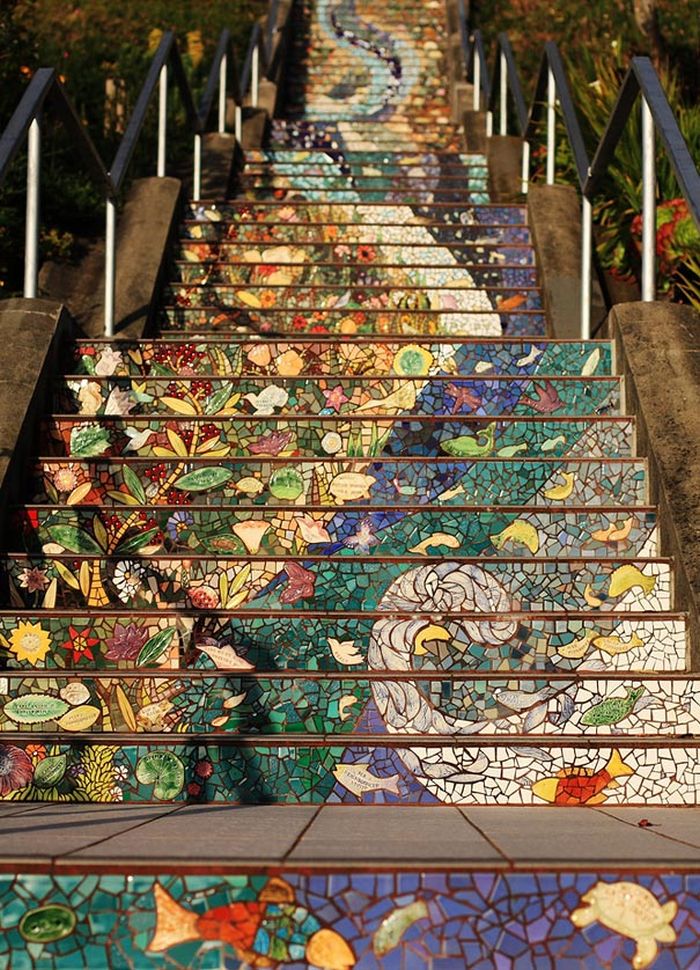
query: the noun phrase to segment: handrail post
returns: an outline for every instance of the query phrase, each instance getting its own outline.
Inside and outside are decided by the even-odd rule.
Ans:
[[[522,194],[527,194],[529,186],[530,158],[530,144],[526,138],[523,138],[522,155],[521,188]]]
[[[199,132],[194,134],[194,154],[193,189],[194,200],[198,201],[201,196],[202,146],[202,136]]]
[[[591,201],[583,195],[582,204],[581,252],[581,268],[580,335],[582,340],[590,340],[591,324],[591,282],[592,260],[592,206]]]
[[[251,83],[251,107],[258,108],[259,68],[259,43],[254,46],[252,54]]]
[[[225,133],[226,127],[226,111],[227,89],[227,56],[225,53],[221,60],[219,72],[219,92],[218,115],[218,132],[221,134]]]
[[[501,49],[500,56],[499,85],[500,107],[499,134],[504,137],[507,133],[507,62],[505,52]]]
[[[159,104],[158,127],[157,168],[157,177],[161,178],[165,177],[166,151],[167,121],[167,107],[168,67],[165,63],[161,69],[159,79]]]
[[[651,303],[656,297],[656,271],[655,260],[656,238],[656,178],[654,121],[646,98],[642,95],[641,101],[642,123],[642,301]]]
[[[556,108],[556,89],[555,78],[551,66],[548,66],[547,103],[547,143],[546,166],[546,185],[553,185],[555,181],[555,170]]]
[[[36,298],[38,289],[38,266],[41,162],[41,128],[39,117],[34,117],[28,131],[27,180],[25,229],[25,254],[23,294],[25,298]]]
[[[477,45],[472,41],[473,45],[472,49],[473,51],[473,111],[478,112],[480,108],[481,69],[481,62]]]
[[[109,196],[106,201],[105,228],[105,270],[104,293],[104,333],[107,338],[114,336],[115,314],[115,282],[116,260],[116,200]]]

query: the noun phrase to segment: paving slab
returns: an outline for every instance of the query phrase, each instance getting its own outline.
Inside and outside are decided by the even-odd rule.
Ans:
[[[128,833],[143,824],[175,810],[173,806],[112,804],[106,805],[65,805],[44,805],[36,810],[9,816],[0,816],[0,864],[24,861],[34,863],[48,863],[57,857],[72,852],[121,833]]]
[[[554,807],[536,808],[506,806],[462,809],[462,814],[478,828],[489,842],[506,856],[514,868],[525,869],[541,866],[574,869],[623,866],[629,868],[645,868],[670,864],[700,866],[700,849],[659,836],[654,829],[628,824],[608,812],[595,809]],[[638,820],[649,814],[650,808],[629,809]],[[683,813],[685,809],[673,810],[668,813]],[[695,819],[700,820],[700,811]]]
[[[324,806],[287,858],[288,863],[369,864],[379,866],[383,864],[400,865],[428,864],[435,866],[499,867],[504,859],[454,807],[363,806]]]
[[[119,833],[97,844],[84,848],[78,847],[66,862],[110,863],[132,861],[140,864],[145,860],[155,865],[173,863],[183,866],[231,866],[239,863],[271,865],[280,863],[318,811],[316,806],[251,806],[213,805],[184,807],[172,814],[160,818],[131,832]]]
[[[650,829],[654,834],[662,838],[675,840],[700,849],[700,809],[694,807],[684,808],[655,807],[641,808],[615,807],[601,808],[600,812],[613,817],[633,827]]]

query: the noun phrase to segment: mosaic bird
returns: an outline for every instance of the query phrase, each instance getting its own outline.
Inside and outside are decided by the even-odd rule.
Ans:
[[[553,413],[562,407],[564,403],[560,397],[556,388],[552,385],[550,381],[545,381],[544,386],[536,385],[535,390],[537,396],[535,399],[525,396],[521,398],[520,403],[529,406],[539,413],[546,414]]]
[[[604,789],[618,787],[617,777],[633,775],[635,770],[623,762],[618,751],[614,751],[605,767],[595,772],[582,768],[567,768],[550,777],[537,781],[532,787],[533,794],[545,801],[557,805],[568,805],[572,806],[601,804],[608,799]]]
[[[293,888],[281,878],[271,878],[255,900],[235,901],[200,914],[189,910],[176,901],[159,882],[154,885],[156,916],[155,932],[147,948],[148,953],[160,953],[174,946],[193,941],[216,941],[229,944],[248,965],[255,968],[276,968],[286,964],[306,962],[309,966],[331,970],[350,970],[356,963],[355,955],[346,941],[335,931],[321,925],[320,921],[307,910],[296,903]]]

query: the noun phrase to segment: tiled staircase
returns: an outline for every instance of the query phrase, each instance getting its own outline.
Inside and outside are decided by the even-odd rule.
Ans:
[[[12,510],[12,543],[3,563],[7,598],[0,625],[6,663],[0,705],[0,797],[13,801],[295,805],[428,806],[645,806],[695,806],[700,785],[697,679],[688,670],[684,616],[673,609],[673,564],[658,555],[657,521],[610,343],[549,341],[525,207],[489,204],[485,158],[462,153],[462,131],[450,122],[441,66],[443,4],[317,2],[300,4],[286,116],[276,121],[268,150],[248,153],[235,199],[190,205],[164,297],[160,337],[136,342],[79,340],[55,389],[22,507]],[[368,858],[353,891],[378,901],[376,929],[347,930],[350,876],[230,877],[227,895],[205,865],[197,886],[209,915],[193,916],[192,881],[144,876],[141,892],[150,915],[129,934],[99,927],[121,953],[93,966],[240,966],[208,961],[202,940],[215,941],[245,965],[407,968],[613,966],[611,954],[638,954],[637,967],[651,966],[653,937],[610,926],[615,899],[575,910],[561,883],[549,902],[577,926],[599,919],[598,930],[577,951],[560,932],[522,946],[439,926],[433,906],[458,906],[459,891],[477,892],[478,875],[432,887],[430,875],[375,877]],[[88,902],[55,902],[65,889],[54,874],[52,895],[31,911],[45,914],[6,943],[10,953],[43,943],[42,960],[7,966],[80,966],[71,919]],[[655,915],[658,945],[671,942],[669,888],[629,882],[635,905]],[[519,890],[535,910],[545,899],[535,877]],[[543,940],[538,963],[514,962]],[[430,918],[436,949],[415,933]],[[96,892],[120,895],[104,875]],[[334,871],[353,867],[350,850]]]

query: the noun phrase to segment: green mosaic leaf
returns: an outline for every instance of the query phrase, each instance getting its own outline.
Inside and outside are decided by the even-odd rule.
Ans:
[[[111,444],[107,429],[99,425],[73,427],[70,435],[70,454],[75,457],[97,457],[103,455],[109,448]]]
[[[47,529],[47,533],[53,541],[61,545],[70,552],[81,554],[85,553],[95,555],[102,555],[104,551],[96,541],[84,530],[68,525],[56,525]]]
[[[53,788],[61,781],[65,774],[67,766],[67,758],[65,754],[45,758],[37,764],[34,775],[34,783],[37,788],[44,789]]]
[[[141,757],[136,767],[136,778],[142,784],[154,784],[153,794],[158,800],[168,801],[177,797],[183,789],[185,781],[185,774],[183,762],[173,752],[163,751],[153,751]]]
[[[128,538],[118,545],[115,551],[122,554],[135,552],[144,547],[150,544],[153,539],[158,533],[158,528],[153,528],[143,533],[138,534]]]
[[[169,646],[176,631],[173,628],[160,631],[146,641],[139,653],[136,664],[138,666],[148,666],[155,663],[165,650]]]
[[[214,466],[199,468],[182,476],[175,481],[174,486],[183,491],[207,491],[219,487],[229,481],[233,476],[235,472],[226,468]]]
[[[64,700],[46,694],[26,694],[12,700],[5,704],[3,709],[6,716],[16,723],[27,724],[33,724],[58,719],[68,710],[69,706]]]
[[[123,476],[124,482],[131,495],[138,500],[140,504],[147,504],[147,498],[142,484],[138,476],[130,466],[125,465],[123,471]]]

